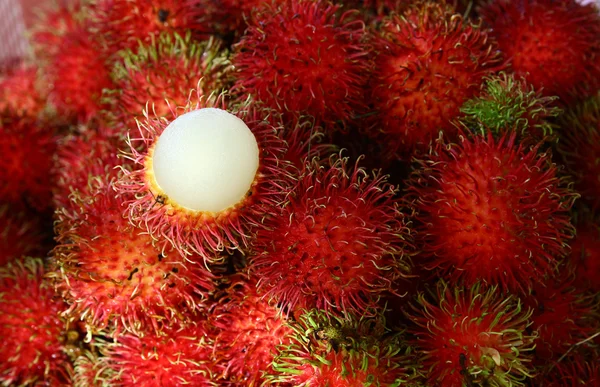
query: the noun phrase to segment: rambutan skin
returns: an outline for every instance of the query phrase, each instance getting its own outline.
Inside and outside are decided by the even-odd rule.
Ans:
[[[126,202],[126,215],[132,222],[147,230],[150,235],[165,241],[161,246],[173,246],[184,255],[199,254],[205,262],[218,262],[222,260],[222,252],[247,247],[255,229],[264,227],[263,219],[274,211],[277,206],[283,202],[293,183],[293,177],[289,170],[289,164],[284,158],[287,144],[276,134],[281,128],[271,125],[267,112],[247,106],[238,107],[231,112],[244,121],[256,138],[259,149],[259,166],[247,196],[235,205],[218,213],[195,211],[180,206],[159,189],[154,177],[152,166],[153,149],[158,138],[169,124],[170,120],[147,116],[139,126],[140,136],[129,140],[130,152],[127,156],[134,164],[134,169],[130,171],[124,170],[123,176],[117,183],[116,188],[119,193],[130,195]],[[227,111],[223,95],[206,97],[199,92],[196,100],[190,100],[187,106],[173,109],[173,120],[180,115],[200,108],[215,107]]]
[[[576,236],[570,244],[571,248],[568,259],[569,266],[572,267],[576,274],[578,287],[583,288],[587,288],[594,292],[600,292],[600,281],[597,280],[600,278],[600,226],[591,220],[586,220],[576,225]]]
[[[237,71],[233,74],[235,81],[232,91],[245,97],[248,93],[268,107],[283,113],[286,120],[305,114],[315,117],[319,121],[334,125],[338,120],[343,124],[364,109],[364,89],[370,69],[369,50],[364,44],[365,35],[364,24],[349,11],[337,17],[339,7],[325,1],[313,0],[289,1],[267,4],[250,17],[248,29],[238,44],[234,46],[232,64]]]
[[[96,332],[105,329],[117,335],[126,330],[138,334],[160,330],[164,325],[188,320],[188,315],[194,314],[214,288],[214,276],[204,266],[191,263],[171,248],[161,249],[155,246],[161,240],[155,240],[142,230],[131,224],[123,215],[123,198],[115,196],[111,178],[106,177],[95,179],[97,186],[90,197],[75,198],[75,204],[79,210],[73,216],[66,211],[57,213],[58,220],[55,226],[57,245],[53,251],[53,272],[48,274],[55,280],[56,288],[70,305],[67,314],[85,321],[89,332]]]
[[[377,174],[372,177],[357,165],[348,167],[346,158],[331,157],[329,165],[320,165],[316,160],[302,175],[280,214],[272,218],[267,229],[259,231],[252,247],[253,253],[250,258],[250,271],[260,279],[259,287],[280,302],[291,312],[298,308],[318,308],[328,310],[355,310],[364,312],[378,295],[389,289],[393,280],[408,270],[404,259],[410,240],[410,230],[401,209],[395,188],[387,183],[384,176]]]
[[[48,95],[48,91],[38,78],[38,68],[34,66],[21,66],[4,75],[0,75],[0,117],[9,116],[32,121],[36,121],[44,110]]]
[[[499,48],[510,61],[512,69],[520,77],[524,77],[536,90],[540,90],[545,96],[559,96],[561,104],[569,104],[595,94],[600,88],[600,64],[598,60],[600,53],[600,16],[594,4],[582,5],[574,0],[495,0],[479,8],[479,13],[485,22],[491,29],[491,34],[497,39]]]
[[[463,19],[449,5],[423,1],[410,6],[403,14],[393,14],[384,20],[375,41],[375,66],[369,87],[369,94],[373,109],[378,113],[371,117],[366,132],[386,146],[389,157],[408,159],[413,152],[426,150],[441,130],[451,138],[457,131],[450,121],[460,115],[460,108],[465,101],[477,94],[484,77],[504,68],[504,63],[486,30]]]
[[[44,269],[42,260],[31,258],[20,259],[0,268],[0,336],[3,340],[0,344],[0,382],[4,385],[26,385],[44,382],[50,385],[64,385],[69,381],[72,370],[67,356],[64,351],[64,335],[67,330],[66,322],[61,319],[59,315],[66,307],[63,301],[55,295],[54,290],[44,280]]]
[[[526,386],[525,380],[533,370],[529,364],[534,337],[526,335],[526,329],[530,324],[531,311],[525,310],[517,298],[500,292],[497,287],[485,287],[479,283],[469,287],[451,286],[441,280],[427,293],[419,293],[417,301],[407,313],[407,317],[416,325],[408,330],[414,337],[413,343],[416,353],[420,354],[427,378],[427,386],[461,387],[466,385],[515,386]]]
[[[453,284],[463,279],[468,286],[480,280],[499,285],[504,289],[526,291],[534,282],[542,280],[544,274],[552,270],[558,259],[566,252],[567,244],[574,231],[568,212],[577,196],[565,184],[564,179],[557,177],[557,166],[552,164],[549,153],[538,154],[537,148],[528,149],[523,145],[515,145],[515,134],[496,140],[489,133],[487,138],[477,136],[471,139],[460,137],[459,142],[454,144],[440,141],[430,155],[418,161],[419,165],[408,182],[407,199],[416,212],[417,241],[421,248],[419,257],[426,268],[440,272]]]

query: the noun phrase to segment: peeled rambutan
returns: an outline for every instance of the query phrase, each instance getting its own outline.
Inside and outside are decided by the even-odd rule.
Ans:
[[[420,1],[410,6],[403,14],[393,14],[383,21],[375,43],[375,65],[369,91],[371,103],[377,114],[371,116],[367,132],[386,146],[388,157],[408,159],[415,150],[426,150],[441,130],[451,137],[457,131],[450,121],[459,116],[461,107],[464,102],[478,93],[484,77],[490,75],[504,67],[500,56],[486,30],[465,20],[447,4],[428,1]]]
[[[224,87],[223,74],[226,68],[225,55],[218,41],[213,39],[203,42],[194,41],[189,33],[183,37],[170,33],[163,33],[157,37],[152,36],[148,43],[141,44],[134,50],[125,50],[120,53],[122,60],[116,63],[113,71],[114,89],[106,93],[106,97],[115,100],[115,122],[125,125],[125,133],[130,132],[137,128],[136,120],[143,120],[143,110],[148,109],[156,117],[169,117],[172,106],[185,106],[192,91],[201,91],[203,96],[218,92]]]
[[[370,68],[368,56],[369,51],[364,44],[365,34],[363,22],[354,16],[354,12],[347,12],[337,16],[338,6],[322,0],[309,0],[295,1],[289,0],[281,3],[267,4],[249,20],[249,26],[240,42],[235,45],[232,63],[236,70],[234,74],[236,81],[232,91],[244,95],[250,94],[268,107],[283,113],[286,120],[302,115],[311,115],[321,122],[332,125],[338,122],[343,124],[364,109],[364,89]]]
[[[292,330],[286,325],[287,319],[281,314],[279,309],[259,292],[256,287],[257,279],[242,273],[233,276],[227,289],[221,294],[217,295],[218,302],[211,307],[208,317],[208,324],[214,332],[212,336],[214,365],[212,369],[218,379],[229,385],[260,386],[264,381],[263,376],[270,371],[274,356],[279,345],[289,344],[288,336]]]
[[[289,336],[290,344],[280,345],[278,354],[273,363],[273,370],[267,378],[271,383],[286,383],[298,387],[327,387],[331,386],[342,387],[367,386],[422,386],[419,381],[418,364],[400,334],[386,331],[384,320],[378,316],[374,318],[358,317],[352,314],[339,317],[314,309],[305,312],[294,321],[290,322],[290,326],[293,330]]]
[[[469,287],[451,286],[441,280],[428,292],[420,293],[407,316],[416,325],[408,330],[414,337],[413,341],[415,353],[419,354],[430,386],[456,387],[485,385],[496,386],[526,386],[525,380],[533,370],[530,361],[534,337],[527,335],[526,330],[530,323],[531,311],[523,310],[520,300],[515,297],[501,293],[496,286],[487,288],[478,282]]]
[[[108,48],[115,53],[119,50],[129,48],[133,49],[138,46],[139,42],[147,43],[162,32],[177,33],[182,36],[191,31],[196,38],[208,37],[209,30],[200,17],[204,12],[201,7],[195,7],[192,1],[170,0],[98,0],[91,7],[90,17],[94,31]]]
[[[418,244],[421,248],[419,258],[415,263],[440,272],[453,284],[463,279],[468,286],[481,280],[491,284],[499,284],[504,289],[527,291],[532,284],[543,279],[544,274],[552,270],[560,257],[566,253],[567,244],[574,231],[570,221],[569,210],[577,196],[566,186],[563,178],[557,177],[557,168],[548,153],[538,154],[537,149],[515,144],[515,134],[495,140],[489,132],[486,138],[478,136],[471,139],[461,136],[458,143],[439,142],[429,155],[420,160],[408,183],[408,198],[416,212]]]
[[[557,149],[569,174],[574,178],[575,190],[581,194],[582,200],[595,210],[600,209],[600,164],[598,160],[600,156],[600,94],[567,111],[561,116],[559,138]]]
[[[554,131],[556,124],[550,120],[558,116],[561,110],[551,105],[557,97],[545,97],[539,92],[527,85],[523,79],[519,79],[512,75],[503,72],[498,75],[487,77],[482,87],[482,93],[466,101],[461,108],[463,115],[459,120],[471,130],[483,135],[490,130],[495,136],[502,137],[516,131],[520,143],[525,141],[534,145],[543,140],[551,141],[557,138]]]
[[[22,206],[32,207],[41,211],[50,210],[52,203],[52,195],[53,177],[51,171],[52,160],[56,147],[56,136],[53,129],[50,125],[17,118],[0,118],[0,154],[3,155],[0,160],[0,200],[6,203],[10,203]]]
[[[479,12],[485,22],[491,29],[491,35],[497,39],[499,48],[511,62],[513,71],[520,77],[524,77],[529,84],[547,96],[559,96],[562,104],[568,104],[594,94],[600,89],[600,64],[597,59],[600,55],[600,16],[595,6],[582,4],[575,0],[497,0],[480,7]]]
[[[100,111],[110,106],[101,98],[104,88],[114,88],[110,75],[110,67],[106,54],[95,41],[85,25],[80,27],[64,35],[61,40],[61,50],[50,59],[47,69],[48,80],[51,85],[50,101],[56,108],[59,113],[77,122],[84,123],[96,118]]]
[[[64,351],[64,336],[67,330],[67,324],[59,315],[66,307],[63,301],[55,295],[54,291],[44,279],[44,271],[43,262],[39,259],[28,258],[23,260],[18,260],[0,268],[0,336],[2,340],[0,344],[0,384],[5,385],[28,385],[38,383],[48,383],[48,385],[65,385],[70,379],[72,368]]]
[[[53,271],[48,275],[54,278],[57,289],[70,305],[65,314],[85,321],[89,334],[107,328],[117,336],[124,329],[140,335],[146,332],[159,330],[165,325],[175,322],[186,321],[214,288],[213,276],[203,265],[190,263],[174,249],[155,247],[163,242],[150,236],[145,231],[133,225],[123,216],[124,198],[115,196],[112,181],[107,177],[94,179],[97,186],[90,197],[75,197],[73,206],[77,205],[79,210],[74,216],[62,211],[57,213],[58,220],[55,226],[57,245],[53,251]]]
[[[410,237],[410,232],[401,208],[396,189],[386,182],[386,177],[376,173],[371,179],[367,172],[357,166],[347,167],[347,159],[332,157],[327,166],[314,162],[302,175],[280,214],[273,216],[266,229],[258,231],[252,248],[254,253],[250,257],[250,271],[260,279],[259,286],[268,296],[276,299],[289,313],[299,308],[317,308],[329,311],[338,310],[355,310],[364,312],[382,292],[390,289],[392,281],[403,274],[408,269],[403,259]]]
[[[126,200],[128,219],[147,230],[151,236],[165,240],[183,254],[193,253],[201,255],[205,261],[220,261],[223,250],[234,250],[247,245],[255,228],[260,228],[264,218],[274,211],[274,207],[283,201],[291,186],[291,175],[282,156],[285,152],[285,143],[276,135],[279,128],[269,123],[267,115],[256,109],[241,107],[230,113],[225,110],[223,98],[201,98],[173,111],[173,120],[146,117],[140,128],[140,137],[129,140],[131,151],[128,157],[136,164],[133,171],[126,171],[117,188],[119,192],[132,194],[135,198]]]
[[[27,67],[21,66],[4,75],[0,75],[0,117],[9,116],[16,117],[33,121],[37,120],[45,108],[47,97],[47,91],[40,82],[38,78],[38,69],[33,66]]]
[[[16,208],[7,204],[0,204],[0,266],[4,266],[9,262],[19,259],[25,256],[45,256],[50,249],[48,240],[51,240],[51,224],[34,212]]]
[[[597,280],[600,278],[600,225],[591,220],[587,219],[576,225],[576,235],[570,245],[569,263],[573,268],[576,273],[578,288],[587,288],[595,292],[600,292],[600,281]]]
[[[154,332],[141,337],[131,333],[122,334],[116,342],[98,343],[103,356],[98,359],[102,364],[101,368],[109,375],[108,385],[117,386],[173,387],[187,385],[202,387],[211,387],[215,386],[209,366],[209,359],[212,349],[207,340],[206,330],[202,321],[188,323],[184,325],[177,325],[166,327],[159,332]]]

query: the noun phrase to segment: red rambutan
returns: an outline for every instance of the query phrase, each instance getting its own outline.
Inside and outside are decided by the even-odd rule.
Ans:
[[[0,344],[0,384],[5,385],[26,385],[42,382],[52,385],[64,385],[69,381],[72,369],[67,356],[64,352],[64,336],[67,330],[67,324],[59,316],[60,312],[66,308],[64,302],[56,296],[52,288],[44,280],[44,268],[41,259],[26,258],[22,261],[18,260],[0,268]]]
[[[525,380],[533,370],[530,364],[530,352],[533,348],[533,338],[525,333],[532,312],[523,310],[520,301],[514,297],[500,293],[497,287],[484,288],[479,282],[468,288],[449,286],[441,280],[431,292],[418,294],[418,302],[412,305],[412,312],[407,313],[409,319],[417,325],[409,330],[415,337],[413,341],[415,352],[421,355],[421,360],[424,367],[429,386],[457,387],[486,385],[493,386],[526,386]]]
[[[492,40],[488,36],[488,32],[480,27],[462,19],[450,5],[420,0],[400,15],[394,14],[384,20],[375,45],[377,54],[370,86],[370,100],[377,114],[371,117],[368,132],[385,145],[391,157],[408,158],[414,150],[426,150],[441,130],[451,137],[457,131],[451,121],[459,115],[462,104],[477,93],[484,77],[493,73],[504,66]]]
[[[102,367],[104,366],[103,362],[99,359],[98,355],[90,351],[85,351],[74,360],[74,369],[73,382],[74,386],[97,387],[106,387],[113,376],[111,374],[112,370]]]
[[[127,214],[130,220],[144,228],[154,237],[163,238],[184,254],[197,252],[208,261],[220,261],[222,250],[234,250],[247,245],[254,228],[260,228],[264,217],[272,213],[291,187],[291,176],[283,159],[285,144],[277,135],[277,128],[268,121],[269,117],[257,110],[240,107],[232,113],[224,111],[224,102],[221,96],[216,99],[199,97],[197,102],[173,111],[173,121],[147,117],[140,125],[140,137],[129,140],[131,153],[128,157],[133,160],[137,169],[124,172],[124,176],[118,185],[118,191],[131,194],[136,198],[127,200]]]
[[[499,48],[511,62],[512,68],[519,77],[524,77],[536,90],[540,90],[546,96],[559,96],[563,103],[568,104],[596,93],[600,88],[600,19],[597,9],[592,5],[581,5],[577,0],[496,0],[480,8],[479,13],[492,30],[491,35],[497,39]]]
[[[536,378],[536,386],[543,387],[594,387],[600,385],[600,363],[597,356],[587,356],[580,354],[576,354],[567,357],[563,360],[555,362],[551,364],[548,371]]]
[[[236,81],[232,90],[240,94],[250,94],[268,107],[283,113],[286,121],[303,114],[314,116],[320,122],[331,124],[338,122],[343,124],[365,108],[364,88],[370,69],[368,56],[369,52],[364,44],[365,34],[363,22],[353,16],[355,12],[346,12],[338,17],[337,12],[339,7],[328,2],[307,0],[288,1],[266,5],[258,12],[254,13],[249,21],[249,26],[240,42],[235,45],[232,63],[236,70],[235,75]]]
[[[527,290],[533,283],[543,280],[544,274],[554,269],[557,259],[566,252],[567,244],[574,231],[570,221],[569,210],[577,196],[564,185],[564,179],[558,178],[556,165],[552,164],[548,153],[538,154],[537,148],[526,150],[524,145],[515,145],[515,134],[496,140],[489,133],[487,138],[477,136],[471,140],[461,135],[458,144],[447,144],[440,141],[430,155],[421,160],[408,183],[409,198],[416,212],[415,218],[419,221],[417,237],[421,247],[420,258],[428,269],[441,271],[454,284],[461,278],[468,286],[482,279],[489,284],[499,284],[502,288]]]
[[[73,216],[59,212],[56,224],[57,245],[53,251],[54,272],[48,274],[55,279],[57,288],[70,305],[67,314],[85,321],[90,334],[107,327],[119,334],[122,329],[141,335],[149,331],[158,330],[164,325],[188,320],[188,314],[195,313],[197,308],[214,288],[213,275],[202,265],[188,262],[176,251],[171,248],[162,249],[154,246],[162,242],[151,237],[143,230],[131,224],[123,215],[123,197],[115,197],[111,179],[106,177],[95,179],[97,187],[90,198],[74,198],[73,206],[79,207],[78,213]]]
[[[0,117],[7,116],[16,117],[33,121],[37,120],[45,107],[47,96],[47,91],[40,84],[38,77],[38,69],[35,67],[22,67],[13,70],[4,76],[0,76]]]
[[[382,318],[359,318],[351,314],[339,318],[319,310],[312,310],[303,313],[296,321],[289,323],[293,331],[289,336],[291,343],[279,347],[280,351],[273,363],[273,370],[267,379],[272,383],[286,383],[298,387],[314,387],[397,386],[422,386],[418,379],[417,363],[399,334],[387,332]]]
[[[130,333],[123,334],[116,342],[98,344],[103,356],[99,360],[102,364],[101,368],[110,376],[108,385],[119,386],[173,387],[187,385],[202,387],[206,386],[215,387],[209,366],[209,357],[212,349],[208,343],[206,330],[201,321],[180,326],[176,325],[164,328],[163,330],[140,337]]]
[[[219,0],[216,6],[214,0],[191,0],[196,7],[201,7],[204,11],[204,22],[209,23],[212,31],[218,35],[226,37],[232,36],[234,39],[242,36],[247,27],[247,20],[251,17],[252,13],[257,11],[266,4],[280,4],[284,0]]]
[[[327,167],[314,162],[299,179],[281,213],[273,217],[267,229],[258,231],[253,247],[254,254],[251,258],[251,272],[259,278],[259,286],[269,296],[277,299],[289,313],[298,308],[317,308],[327,310],[355,310],[364,312],[381,293],[390,289],[392,281],[408,269],[403,259],[410,234],[396,194],[396,189],[387,182],[384,176],[375,173],[372,179],[366,171],[356,166],[347,168],[347,159],[332,157]]]
[[[576,226],[576,235],[574,239],[571,243],[571,250],[569,256],[569,264],[572,265],[576,273],[578,288],[586,288],[590,289],[594,292],[600,292],[600,281],[597,280],[600,278],[600,225],[587,219]]]
[[[212,307],[208,319],[208,324],[215,331],[213,355],[215,359],[213,370],[218,378],[231,385],[258,386],[264,381],[263,376],[271,370],[271,365],[278,346],[289,343],[287,336],[291,333],[291,329],[286,325],[286,320],[280,313],[279,309],[270,303],[256,288],[256,279],[249,277],[245,274],[238,274],[233,277],[227,290],[222,294],[218,296],[218,302]]]

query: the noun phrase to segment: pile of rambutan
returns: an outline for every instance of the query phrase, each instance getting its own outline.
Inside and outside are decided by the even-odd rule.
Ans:
[[[600,386],[600,7],[575,0],[358,0],[60,0],[40,9],[28,35],[31,54],[0,66],[0,386],[145,386],[438,387]]]

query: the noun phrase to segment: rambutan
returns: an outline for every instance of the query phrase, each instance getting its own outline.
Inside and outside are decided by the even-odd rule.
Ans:
[[[98,355],[94,352],[90,351],[85,351],[74,360],[74,369],[73,382],[74,386],[97,387],[102,387],[107,386],[109,382],[114,376],[114,371],[104,367],[104,362],[100,360]]]
[[[596,386],[600,385],[600,364],[597,357],[583,355],[578,353],[567,357],[563,360],[551,363],[548,371],[536,378],[536,386],[543,387],[577,387]]]
[[[56,138],[53,127],[17,118],[0,118],[0,154],[4,155],[0,160],[0,200],[6,203],[10,203],[22,206],[32,207],[41,211],[50,210],[52,203],[52,195],[53,177],[51,173],[52,160],[56,147]]]
[[[41,85],[38,76],[38,68],[31,66],[27,67],[21,66],[0,77],[0,117],[9,116],[34,121],[38,119],[45,108],[47,98],[48,90]]]
[[[114,88],[110,75],[110,69],[107,56],[101,49],[85,26],[80,26],[79,28],[64,35],[61,41],[61,50],[51,58],[47,67],[48,80],[52,86],[50,101],[56,108],[59,113],[77,122],[86,123],[96,117],[100,111],[109,107],[102,99],[102,93],[105,88]]]
[[[521,303],[516,297],[500,293],[496,286],[487,288],[478,282],[469,287],[450,286],[441,279],[436,286],[428,292],[419,294],[417,303],[412,305],[413,310],[407,313],[409,319],[416,325],[408,331],[414,335],[413,343],[415,352],[421,355],[421,360],[424,367],[429,386],[457,387],[486,385],[493,386],[525,386],[527,378],[533,370],[530,361],[534,337],[526,335],[526,330],[530,323],[531,311],[523,310]]]
[[[163,241],[151,237],[143,230],[133,225],[123,216],[124,198],[115,196],[111,179],[106,177],[94,179],[97,186],[91,197],[75,198],[72,206],[77,206],[79,210],[73,217],[64,211],[57,213],[56,234],[57,245],[53,251],[53,264],[56,269],[48,275],[55,279],[56,287],[70,305],[65,314],[86,321],[88,333],[96,332],[107,327],[117,335],[124,329],[140,335],[147,331],[159,330],[165,325],[175,322],[186,321],[214,288],[213,276],[203,265],[190,263],[174,249],[155,247]]]
[[[91,19],[96,36],[114,53],[119,50],[129,48],[133,49],[138,46],[140,41],[144,43],[150,42],[152,38],[163,32],[174,33],[185,36],[190,30],[196,38],[208,37],[210,31],[202,22],[201,15],[205,12],[202,8],[194,6],[193,2],[177,0],[97,0],[91,8]]]
[[[482,280],[490,284],[499,284],[504,289],[527,291],[532,284],[543,279],[544,274],[554,269],[557,259],[566,253],[567,243],[575,230],[570,222],[569,211],[576,197],[557,175],[557,166],[551,163],[551,156],[547,153],[538,154],[537,149],[515,144],[515,134],[495,140],[489,132],[487,137],[466,138],[462,135],[456,144],[440,141],[430,155],[418,161],[419,166],[408,181],[408,198],[416,212],[415,218],[419,222],[417,236],[421,249],[419,257],[427,269],[440,271],[453,284],[463,279],[468,286]]]
[[[332,157],[328,166],[314,162],[299,179],[298,183],[281,212],[268,223],[268,228],[258,231],[251,258],[250,271],[260,279],[259,288],[282,304],[289,313],[298,308],[317,308],[329,311],[338,310],[355,310],[363,312],[374,302],[381,293],[390,289],[392,280],[406,273],[407,267],[403,260],[410,237],[410,231],[401,210],[400,201],[396,197],[397,190],[386,182],[386,177],[376,173],[371,178],[367,172],[357,166],[347,167],[348,159]]]
[[[222,96],[215,99],[199,97],[196,103],[190,102],[187,106],[173,111],[173,121],[147,117],[140,125],[140,137],[129,140],[131,152],[128,157],[134,162],[137,169],[125,172],[117,187],[119,192],[133,194],[135,199],[127,199],[127,214],[130,220],[144,228],[155,238],[163,238],[184,254],[198,253],[207,261],[220,261],[222,250],[234,250],[247,245],[254,228],[260,228],[264,218],[274,212],[274,207],[283,201],[291,186],[291,176],[283,159],[285,144],[277,135],[278,128],[270,123],[266,114],[254,109],[242,107],[230,113],[225,111]]]
[[[206,330],[201,320],[180,326],[176,325],[165,328],[159,332],[154,332],[141,337],[131,333],[122,334],[116,342],[98,343],[103,356],[98,359],[102,364],[101,368],[109,375],[108,385],[121,386],[172,387],[187,385],[202,387],[206,386],[215,387],[209,365],[209,358],[212,349],[207,340]]]
[[[17,209],[6,204],[0,204],[0,266],[4,266],[9,262],[19,259],[25,256],[45,256],[50,249],[48,241],[52,235],[45,231],[51,227],[38,214],[22,209]]]
[[[594,5],[581,5],[577,0],[495,0],[480,8],[479,12],[485,22],[491,29],[491,35],[497,39],[499,48],[510,61],[514,72],[520,77],[524,77],[529,84],[547,96],[559,96],[562,104],[569,104],[594,94],[600,89],[600,64],[598,60],[600,56],[600,15]]]
[[[420,386],[419,380],[418,365],[400,334],[387,332],[384,321],[380,317],[372,318],[359,317],[349,314],[342,317],[337,317],[320,310],[305,311],[296,321],[289,322],[293,332],[289,335],[291,343],[279,347],[280,352],[274,360],[272,373],[268,378],[271,383],[286,383],[298,387],[314,387],[395,386]]]
[[[143,120],[144,108],[157,117],[166,117],[170,115],[171,106],[184,106],[193,90],[201,91],[201,96],[219,92],[224,86],[222,78],[226,68],[225,59],[226,53],[222,50],[218,41],[213,39],[203,42],[194,41],[189,33],[183,37],[175,34],[163,33],[160,35],[151,37],[148,43],[141,44],[135,51],[125,50],[120,54],[123,60],[116,63],[113,71],[114,89],[106,93],[105,97],[114,100],[115,122],[126,126],[125,133],[133,131],[136,126],[136,120]]]
[[[560,139],[557,145],[557,149],[569,174],[574,178],[575,190],[581,194],[582,200],[595,210],[600,209],[600,165],[598,161],[600,157],[600,93],[598,95],[567,111],[561,117],[559,137]]]
[[[600,225],[592,221],[587,219],[576,225],[576,236],[570,245],[571,249],[569,256],[569,263],[574,269],[577,279],[578,288],[586,288],[590,289],[594,292],[600,292],[600,281],[597,280],[600,278]]]
[[[466,101],[461,108],[463,115],[460,119],[469,129],[484,135],[488,131],[499,137],[515,132],[521,142],[525,141],[534,145],[543,140],[551,141],[557,138],[554,130],[557,125],[549,120],[558,116],[561,110],[551,105],[557,97],[546,97],[526,84],[524,80],[516,78],[512,75],[503,72],[498,75],[488,77],[482,87],[482,94]]]
[[[243,95],[250,94],[268,107],[283,113],[286,121],[301,115],[312,115],[320,122],[332,125],[339,123],[343,124],[364,110],[366,81],[370,70],[369,59],[369,50],[364,43],[365,37],[364,23],[350,11],[337,16],[338,6],[322,0],[289,0],[279,3],[267,4],[251,16],[248,28],[239,43],[235,44],[232,60],[236,81],[232,91]]]
[[[457,132],[450,120],[459,116],[461,107],[464,102],[478,93],[484,78],[505,67],[487,31],[476,25],[464,20],[447,4],[428,1],[420,1],[410,6],[403,14],[393,14],[383,21],[375,43],[376,50],[375,65],[370,85],[370,101],[377,114],[370,117],[368,133],[386,146],[389,157],[407,159],[416,150],[426,150],[441,130],[451,137]]]
[[[44,382],[50,385],[64,385],[69,381],[72,369],[67,356],[63,351],[64,336],[67,330],[67,324],[59,316],[60,312],[66,308],[64,302],[56,296],[52,288],[43,280],[44,274],[43,262],[39,259],[28,258],[23,260],[18,260],[0,268],[0,338],[0,384],[5,385],[27,385]]]
[[[216,377],[229,385],[260,386],[264,381],[263,376],[271,370],[271,365],[278,346],[289,343],[288,335],[292,332],[286,324],[287,319],[283,317],[278,308],[263,297],[256,287],[257,279],[242,273],[233,276],[227,289],[221,294],[217,295],[218,302],[212,306],[208,319],[208,324],[214,332],[213,341],[214,346],[213,355],[215,363],[212,369]]]

